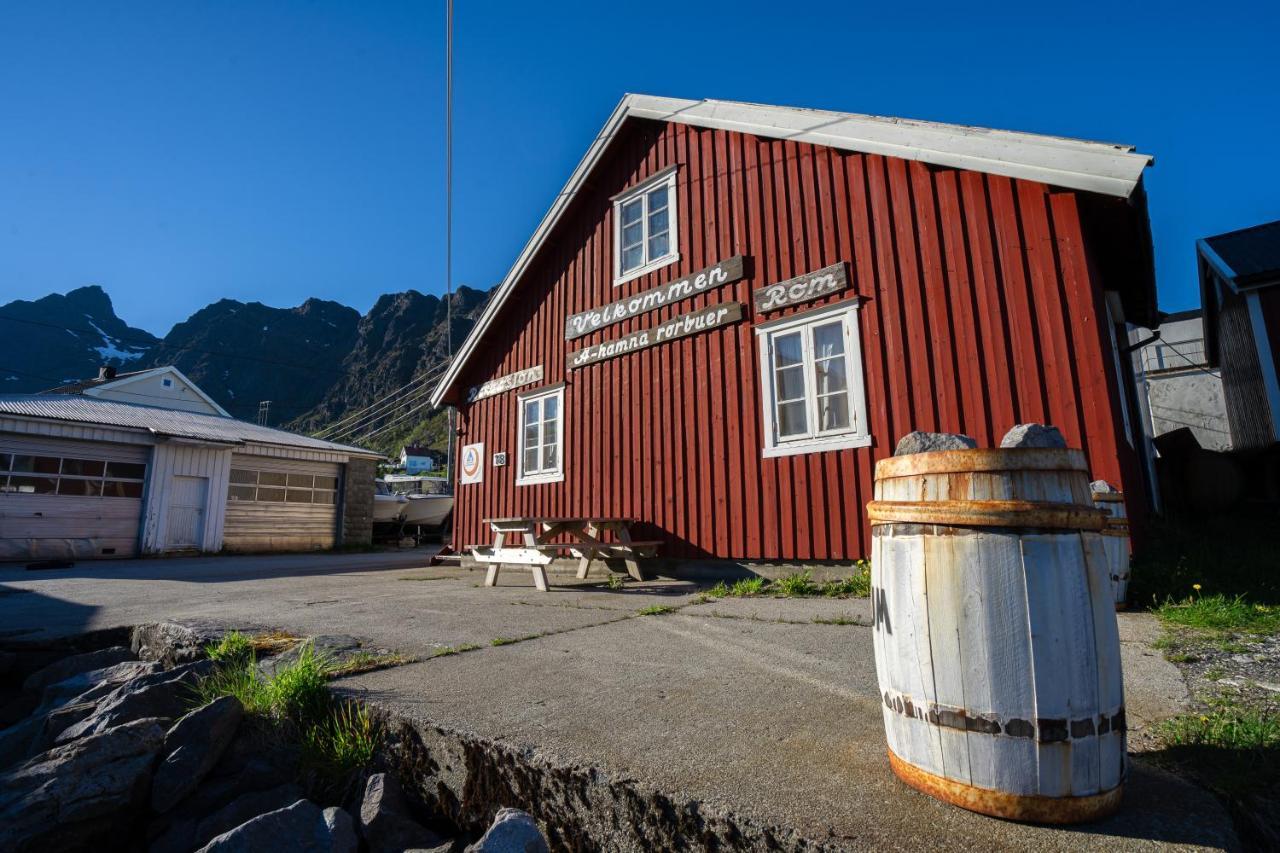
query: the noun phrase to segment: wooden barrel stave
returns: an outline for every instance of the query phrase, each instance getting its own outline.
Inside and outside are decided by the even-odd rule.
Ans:
[[[876,523],[872,508],[875,647],[884,721],[895,771],[910,784],[962,806],[1002,817],[1058,822],[1094,818],[1116,807],[1125,764],[1122,679],[1109,569],[1102,537],[1092,531],[953,527],[914,523]],[[947,472],[947,476],[893,476],[877,479],[875,507],[889,501],[1028,500],[1092,506],[1081,457],[1075,470]]]

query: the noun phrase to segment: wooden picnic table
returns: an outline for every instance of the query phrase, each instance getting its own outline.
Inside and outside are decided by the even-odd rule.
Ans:
[[[522,566],[531,569],[536,588],[541,591],[549,590],[545,568],[557,553],[567,552],[579,559],[578,579],[586,579],[593,559],[621,558],[625,561],[629,575],[636,580],[644,580],[638,558],[652,553],[660,541],[635,541],[630,535],[630,527],[638,521],[628,518],[602,517],[561,517],[519,516],[513,517],[484,519],[494,532],[493,546],[474,546],[470,549],[474,559],[488,564],[485,586],[495,586],[502,565]],[[612,532],[617,541],[607,541],[604,537]],[[569,537],[567,541],[552,541],[563,536]]]

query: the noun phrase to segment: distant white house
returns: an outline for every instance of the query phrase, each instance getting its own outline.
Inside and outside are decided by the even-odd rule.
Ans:
[[[1202,448],[1218,451],[1231,449],[1232,443],[1220,368],[1210,365],[1207,357],[1201,311],[1192,310],[1167,315],[1158,328],[1159,337],[1141,348],[1139,361],[1141,381],[1145,384],[1151,433],[1157,436],[1185,427],[1189,428]],[[1151,335],[1145,329],[1136,331],[1136,336],[1147,340]]]
[[[408,445],[403,447],[400,457],[400,464],[407,474],[425,473],[435,471],[442,461],[443,454],[437,450],[420,446]]]
[[[232,416],[175,367],[170,365],[138,371],[119,373],[111,366],[102,366],[96,378],[68,383],[48,390],[44,393],[78,394],[101,399],[227,417]]]

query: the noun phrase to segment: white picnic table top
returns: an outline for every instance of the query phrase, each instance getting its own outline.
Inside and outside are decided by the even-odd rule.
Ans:
[[[495,586],[501,565],[525,566],[532,571],[535,585],[541,591],[549,590],[545,569],[557,551],[567,551],[579,558],[578,579],[585,579],[595,558],[621,557],[626,562],[628,573],[636,580],[644,580],[637,558],[641,551],[651,550],[661,542],[656,541],[636,542],[631,538],[629,528],[636,520],[631,518],[601,517],[515,516],[483,519],[495,533],[493,545],[471,547],[472,558],[489,565],[484,585]],[[600,534],[611,530],[618,537],[616,542],[602,540]],[[520,535],[521,543],[507,544],[508,535]],[[569,535],[570,541],[551,541],[562,535]]]

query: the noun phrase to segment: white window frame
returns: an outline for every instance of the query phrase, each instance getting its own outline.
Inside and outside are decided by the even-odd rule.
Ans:
[[[641,183],[613,197],[613,258],[614,287],[619,286],[643,275],[680,261],[676,182],[678,167],[673,166],[652,176]],[[643,196],[664,185],[668,188],[668,253],[658,258],[647,258],[649,235],[648,231],[649,215],[647,200],[642,214],[643,234],[642,243],[646,253],[646,262],[641,266],[623,273],[622,268],[622,206]]]
[[[867,446],[871,444],[866,411],[859,324],[860,299],[852,299],[760,324],[755,329],[758,343],[764,432],[763,457],[780,457]],[[802,437],[779,439],[776,418],[776,375],[773,368],[772,343],[774,336],[829,322],[842,320],[850,412],[850,427],[841,429],[820,431],[814,429],[818,423],[811,334],[803,336],[803,362],[805,369],[806,422],[811,431]]]
[[[518,449],[516,486],[561,482],[565,479],[564,471],[565,465],[564,453],[565,433],[564,383],[554,386],[537,389],[517,395],[518,409],[518,430],[517,443]],[[558,404],[557,457],[557,466],[554,470],[540,471],[527,475],[524,468],[525,452],[525,420],[526,404],[534,400],[543,400],[555,398]],[[539,445],[542,446],[541,433]],[[544,411],[541,405],[538,411]]]

